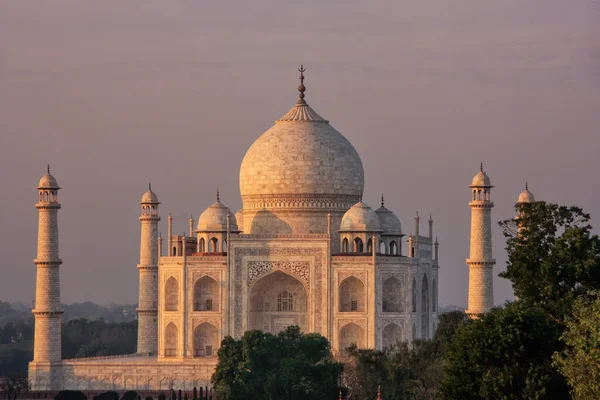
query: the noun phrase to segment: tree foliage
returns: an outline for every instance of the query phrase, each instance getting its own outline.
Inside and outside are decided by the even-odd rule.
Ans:
[[[445,356],[446,366],[445,370],[446,374],[442,387],[443,396],[448,399],[544,399],[568,398],[568,388],[564,379],[552,365],[552,355],[563,347],[560,341],[561,327],[544,310],[530,306],[522,302],[508,303],[504,308],[495,308],[476,319],[467,322],[457,330]]]
[[[575,400],[600,399],[600,293],[593,292],[586,296],[579,298],[575,303],[572,317],[567,320],[567,327],[561,338],[566,345],[565,351],[554,355],[554,363],[566,378],[572,389],[572,394]]]
[[[542,308],[558,321],[562,321],[571,311],[575,299],[590,290],[600,289],[600,243],[598,235],[591,235],[590,216],[577,207],[560,206],[543,202],[517,204],[516,209],[518,218],[499,222],[507,239],[508,262],[506,271],[499,276],[509,279],[512,283],[515,295],[522,301]]]
[[[239,341],[228,336],[224,339],[218,352],[219,361],[212,379],[215,394],[217,398],[231,400],[252,398],[257,400],[280,399],[336,398],[339,388],[337,383],[343,368],[342,364],[334,361],[331,355],[330,346],[326,338],[318,334],[302,334],[298,326],[292,326],[276,335],[255,330],[246,332]]]
[[[15,400],[20,395],[28,392],[31,387],[28,380],[26,376],[22,375],[13,375],[8,377],[0,382],[0,390],[4,395],[4,399],[9,400]]]

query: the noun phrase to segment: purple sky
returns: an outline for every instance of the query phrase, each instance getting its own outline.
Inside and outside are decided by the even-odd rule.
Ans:
[[[239,166],[248,146],[296,103],[297,64],[305,63],[308,103],[351,141],[362,158],[366,177],[365,201],[375,208],[383,191],[387,207],[398,213],[406,233],[413,231],[415,210],[423,216],[422,230],[431,211],[440,243],[440,302],[466,306],[470,181],[482,161],[495,187],[493,221],[513,216],[513,204],[527,180],[536,198],[563,204],[577,204],[592,214],[592,223],[599,224],[600,76],[600,3],[593,0],[554,0],[308,1],[163,1],[0,0],[0,168],[4,182],[0,198],[0,300],[31,301],[34,297],[37,214],[35,187],[48,162],[62,187],[60,219],[62,301],[136,302],[139,252],[139,200],[150,180],[162,204],[160,230],[166,234],[166,217],[171,210],[176,234],[187,230],[190,213],[196,217],[213,201],[218,186],[222,201],[236,212],[241,206],[238,184]],[[501,230],[494,224],[495,273],[503,269],[506,259]],[[495,303],[513,297],[509,282],[495,278]]]

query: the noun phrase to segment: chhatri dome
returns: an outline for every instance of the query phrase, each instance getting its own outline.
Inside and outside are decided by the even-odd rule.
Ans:
[[[147,203],[159,204],[158,199],[156,195],[152,190],[151,188],[151,184],[149,184],[148,191],[144,193],[141,199],[140,204]]]
[[[198,220],[197,229],[199,231],[212,231],[219,232],[227,230],[227,216],[230,215],[230,227],[231,231],[237,231],[238,229],[235,216],[231,213],[230,209],[220,202],[219,192],[217,190],[217,201],[208,207],[200,216]]]
[[[246,232],[252,223],[247,214],[260,210],[277,210],[284,212],[292,210],[329,210],[342,213],[358,201],[362,196],[364,185],[364,172],[360,157],[349,141],[306,103],[304,93],[306,89],[303,83],[305,69],[301,66],[300,73],[299,100],[295,106],[252,144],[242,162],[240,172],[240,190],[244,208],[244,226]],[[305,233],[321,231],[318,227],[314,229],[306,227],[301,228],[292,222],[287,229],[284,223],[275,233]]]
[[[398,217],[390,210],[384,206],[384,198],[382,194],[381,203],[381,207],[375,211],[381,223],[381,227],[386,235],[402,235],[401,223]]]
[[[382,232],[383,230],[378,215],[367,205],[361,200],[347,211],[343,216],[341,224],[340,231],[347,232],[358,232],[362,231],[371,232]]]
[[[48,164],[47,168],[47,172],[40,180],[37,189],[60,189],[57,182],[56,178],[52,175],[50,173],[50,167]]]
[[[528,184],[526,182],[525,191],[521,192],[518,198],[518,203],[531,203],[535,202],[535,200],[534,195],[530,192],[528,188]]]
[[[472,181],[471,187],[492,187],[490,179],[487,175],[483,170],[483,163],[482,163],[480,168],[480,172],[477,173],[474,177]]]

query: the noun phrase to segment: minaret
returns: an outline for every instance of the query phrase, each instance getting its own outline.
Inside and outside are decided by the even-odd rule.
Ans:
[[[160,220],[158,213],[159,201],[149,185],[149,189],[141,198],[141,215],[139,219],[141,223],[140,261],[137,267],[140,275],[139,282],[138,325],[137,353],[147,355],[156,355],[158,347],[158,327],[157,323],[158,307],[158,224]]]
[[[42,177],[37,188],[39,193],[39,200],[36,206],[39,215],[38,234],[37,256],[34,262],[37,268],[35,307],[32,311],[35,319],[35,330],[33,364],[50,364],[61,361],[61,330],[62,314],[60,298],[60,287],[59,268],[63,261],[59,257],[58,211],[61,207],[57,199],[57,195],[60,188],[56,180],[50,173],[50,168],[48,164],[47,174]],[[52,386],[52,381],[47,383]]]
[[[466,312],[472,316],[489,311],[493,306],[493,267],[496,261],[492,257],[491,212],[493,205],[491,198],[491,190],[492,186],[489,178],[483,170],[483,163],[479,173],[474,177],[471,186],[472,196],[469,204],[471,212],[470,258],[465,261],[469,267],[468,308]]]

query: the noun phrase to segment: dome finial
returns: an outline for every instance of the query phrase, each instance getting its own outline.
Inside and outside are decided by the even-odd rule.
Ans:
[[[526,181],[525,189],[528,190],[528,182]]]
[[[306,70],[301,63],[301,67],[297,69],[301,74],[299,80],[300,78],[300,84],[298,87],[299,95],[299,99],[297,103],[298,104],[306,104],[304,97],[305,97],[304,93],[306,90],[306,88],[303,83],[304,79],[304,75],[303,74]]]
[[[149,190],[151,191],[151,182],[149,182],[148,189]]]
[[[50,174],[50,166],[51,165],[47,164],[47,174]]]
[[[219,188],[218,190],[217,188],[216,197],[217,202],[221,201],[220,200]]]
[[[481,162],[480,167],[480,171],[483,172],[484,172],[483,167],[483,162]]]
[[[384,196],[382,193],[381,200],[381,206],[384,207]]]

